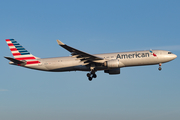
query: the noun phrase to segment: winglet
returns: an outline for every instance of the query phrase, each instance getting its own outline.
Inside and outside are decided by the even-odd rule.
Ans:
[[[61,40],[57,40],[57,43],[60,45],[66,45],[60,41]]]

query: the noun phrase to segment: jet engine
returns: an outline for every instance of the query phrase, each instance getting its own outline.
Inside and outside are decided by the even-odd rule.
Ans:
[[[120,68],[115,68],[117,69],[104,70],[105,73],[109,73],[111,75],[120,74]]]
[[[125,65],[117,59],[113,59],[115,60],[111,60],[104,62],[104,66],[105,66],[109,68],[116,68],[123,67]]]

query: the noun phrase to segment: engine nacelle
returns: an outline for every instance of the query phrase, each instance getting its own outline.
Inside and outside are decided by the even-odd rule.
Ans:
[[[115,68],[117,69],[104,70],[105,73],[109,73],[111,75],[120,74],[120,68]]]
[[[111,60],[104,62],[104,66],[105,66],[109,68],[116,68],[123,67],[125,65],[117,59],[113,59],[115,60]]]

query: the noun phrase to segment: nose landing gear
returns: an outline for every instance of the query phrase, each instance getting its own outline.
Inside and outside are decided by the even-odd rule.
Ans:
[[[161,71],[162,70],[161,65],[163,64],[159,63],[159,67],[158,70]]]

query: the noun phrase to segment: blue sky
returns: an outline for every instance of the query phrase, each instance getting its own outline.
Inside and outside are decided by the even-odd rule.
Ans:
[[[179,57],[168,63],[163,64],[161,72],[157,71],[159,65],[136,67],[122,68],[120,75],[111,76],[102,72],[97,72],[98,77],[91,82],[87,81],[86,72],[63,72],[55,73],[38,71],[9,65],[7,60],[2,57],[7,56],[12,56],[10,51],[5,41],[8,38],[14,38],[30,52],[34,55],[42,58],[49,57],[70,56],[69,52],[58,46],[56,40],[59,39],[65,43],[76,48],[91,54],[151,49],[157,49],[170,50],[178,56],[180,56],[180,13],[180,1],[176,0],[120,0],[93,0],[89,1],[81,0],[69,0],[65,1],[57,0],[33,0],[29,1],[23,0],[8,0],[4,1],[0,1],[0,39],[1,49],[0,53],[1,59],[1,66],[0,70],[1,74],[0,85],[0,119],[3,120],[50,120],[55,120],[59,119],[68,120],[89,120],[93,119],[104,120],[117,120],[121,119],[126,120],[150,120],[154,119],[163,120],[180,120],[180,90]]]

